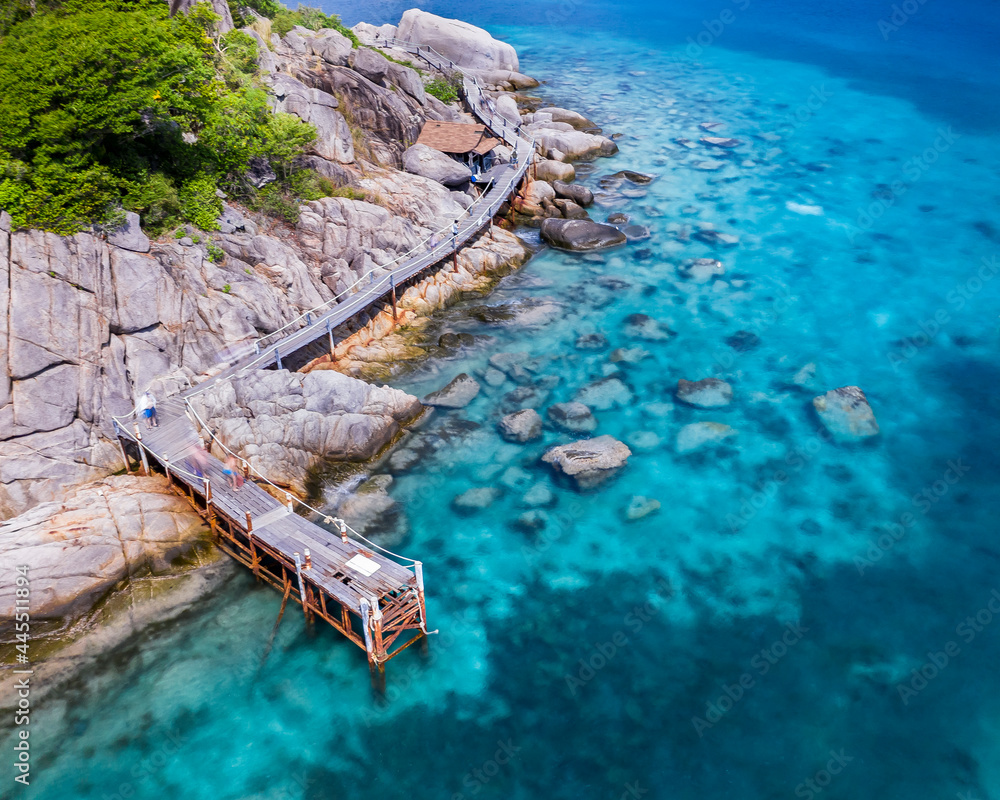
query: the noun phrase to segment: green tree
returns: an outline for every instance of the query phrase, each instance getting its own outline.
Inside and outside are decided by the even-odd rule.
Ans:
[[[216,188],[249,192],[239,178],[252,158],[271,158],[287,178],[292,159],[314,139],[314,129],[300,120],[270,113],[265,92],[254,84],[256,45],[252,37],[236,31],[218,39],[214,25],[217,18],[203,2],[186,14],[172,17],[164,0],[70,0],[17,10],[13,26],[0,41],[0,207],[10,212],[15,224],[71,233],[93,223],[112,223],[120,218],[122,206],[137,209],[154,228],[173,224],[176,214],[201,227],[211,227],[218,204]]]

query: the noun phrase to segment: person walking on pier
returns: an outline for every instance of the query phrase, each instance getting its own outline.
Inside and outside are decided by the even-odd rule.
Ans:
[[[229,454],[223,471],[229,481],[231,486],[234,491],[239,491],[243,483],[243,476],[241,472],[236,458],[233,454]]]
[[[459,230],[459,225],[457,220],[454,221],[452,226],[453,242],[453,248],[457,250],[457,238]]]
[[[197,442],[191,445],[188,451],[188,464],[195,475],[199,478],[203,478],[209,464],[209,456],[202,443],[199,438]]]
[[[140,409],[146,421],[146,425],[147,429],[158,427],[155,397],[152,395],[151,391],[147,390],[142,397],[140,403]]]

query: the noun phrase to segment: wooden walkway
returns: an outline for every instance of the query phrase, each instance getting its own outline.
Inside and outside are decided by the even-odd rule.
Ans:
[[[199,437],[181,399],[176,397],[157,404],[158,427],[147,429],[143,423],[134,423],[131,431],[118,428],[127,465],[131,459],[145,473],[161,469],[178,491],[187,496],[212,529],[221,548],[283,593],[282,614],[289,597],[300,603],[309,622],[318,616],[366,651],[375,686],[383,688],[385,664],[405,648],[426,638],[427,632],[421,563],[414,562],[408,567],[335,529],[334,520],[327,518],[311,522],[295,511],[312,510],[288,494],[283,503],[247,475],[239,489],[232,488],[221,461],[201,450]]]
[[[534,142],[521,136],[519,127],[499,116],[476,78],[464,77],[464,99],[470,110],[513,150],[514,161],[491,170],[489,188],[453,226],[435,234],[393,263],[374,268],[344,293],[305,313],[283,328],[257,339],[253,353],[188,391],[157,403],[158,427],[147,429],[136,411],[114,420],[127,469],[162,470],[177,490],[185,495],[211,526],[221,548],[283,593],[281,615],[289,598],[300,603],[308,621],[320,617],[366,651],[375,686],[384,688],[384,664],[413,643],[426,644],[427,630],[422,564],[363,541],[344,521],[329,518],[257,475],[252,481],[247,463],[242,461],[246,481],[237,491],[229,484],[221,462],[200,449],[200,436],[207,433],[223,451],[227,448],[198,420],[188,399],[216,383],[260,368],[281,367],[283,360],[325,336],[332,353],[334,329],[390,294],[395,306],[396,286],[450,257],[489,225],[505,201],[511,200],[533,159]],[[393,42],[439,69],[455,69],[453,64],[427,47]]]

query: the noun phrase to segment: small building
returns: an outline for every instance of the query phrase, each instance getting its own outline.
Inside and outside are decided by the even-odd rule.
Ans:
[[[475,173],[484,173],[494,165],[494,148],[501,144],[501,140],[494,137],[484,125],[452,122],[434,121],[427,120],[416,143],[425,145],[448,155],[466,165]]]

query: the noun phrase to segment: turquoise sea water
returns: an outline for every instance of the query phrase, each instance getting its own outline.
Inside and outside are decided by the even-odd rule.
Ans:
[[[427,8],[485,24],[518,47],[524,71],[548,81],[539,93],[624,134],[619,155],[580,178],[598,191],[601,176],[626,168],[658,176],[646,190],[624,185],[595,216],[619,210],[652,230],[652,238],[593,258],[544,251],[488,298],[447,311],[439,329],[474,333],[477,345],[426,364],[394,385],[422,395],[463,372],[481,376],[495,352],[525,352],[534,392],[489,386],[463,411],[434,414],[404,444],[423,456],[415,469],[389,470],[410,531],[400,550],[425,561],[433,636],[429,660],[408,652],[389,665],[387,700],[371,697],[365,660],[357,649],[289,613],[266,660],[262,657],[280,600],[240,571],[175,623],[148,629],[35,711],[33,797],[56,798],[747,798],[774,797],[1000,798],[1000,635],[998,511],[1000,237],[995,5],[927,1],[885,40],[877,23],[892,16],[890,5],[741,3],[684,9],[576,3]],[[581,495],[555,481],[537,457],[569,436],[547,429],[542,443],[504,444],[494,426],[500,414],[526,401],[544,409],[609,376],[626,386],[597,416],[599,429],[631,444],[627,470],[596,492]],[[840,446],[825,439],[795,374],[814,362],[817,390],[855,384],[865,389],[883,430],[875,442]],[[677,380],[712,376],[732,382],[736,401],[717,412],[681,408],[671,396]],[[697,420],[725,423],[739,432],[717,449],[679,456],[673,444],[680,428]],[[674,139],[697,140],[709,120],[745,144],[729,153],[685,148]],[[470,487],[500,486],[501,498],[477,514],[457,514],[450,501]],[[684,260],[719,257],[727,273],[713,284],[682,281]],[[346,22],[395,20],[402,8],[380,3],[344,12]],[[645,313],[677,335],[661,339],[637,336],[627,317]],[[660,511],[629,523],[624,510],[636,494],[660,501]],[[740,240],[719,250],[692,235],[707,224]],[[506,304],[520,313],[502,324],[481,323],[480,306]],[[605,350],[579,349],[576,339],[594,332],[608,339]],[[735,15],[710,42],[702,36],[725,8]],[[616,347],[646,351],[635,363],[610,359]],[[741,330],[760,338],[750,350],[726,342]],[[710,157],[726,162],[717,172],[692,168]]]

